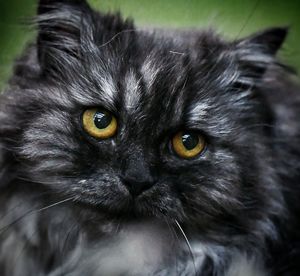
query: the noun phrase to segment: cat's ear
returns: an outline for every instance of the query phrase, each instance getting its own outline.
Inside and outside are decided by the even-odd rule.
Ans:
[[[284,27],[276,27],[278,28],[273,28],[262,31],[240,40],[234,42],[235,55],[236,55],[244,79],[248,78],[248,82],[254,82],[262,77],[264,73],[270,66],[278,63],[275,56],[278,51],[281,47],[286,37],[288,32],[288,28]]]
[[[40,0],[38,5],[37,14],[37,20],[38,31],[37,46],[39,62],[41,66],[42,70],[54,72],[60,68],[64,63],[69,62],[74,58],[75,59],[78,54],[80,42],[80,34],[82,27],[82,22],[84,17],[88,17],[91,11],[87,3],[83,0]]]
[[[115,49],[120,48],[120,50],[129,49],[133,50],[134,48],[131,41],[134,36],[134,26],[131,20],[123,20],[120,14],[104,14],[92,10],[85,0],[39,0],[37,20],[38,32],[37,48],[39,63],[45,76],[56,76],[63,79],[66,76],[70,76],[68,65],[72,66],[73,72],[77,70],[84,60],[89,64],[88,58],[93,61],[97,58],[104,56],[103,52],[105,51],[104,47],[99,46],[108,44]]]
[[[273,28],[262,31],[254,34],[241,40],[237,41],[237,47],[243,49],[247,49],[251,50],[268,55],[272,55],[274,56],[280,48],[285,40],[286,37],[288,32],[288,28],[286,27],[275,27],[277,28]]]

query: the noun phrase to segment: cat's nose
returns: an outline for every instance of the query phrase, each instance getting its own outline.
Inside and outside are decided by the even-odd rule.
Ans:
[[[132,195],[136,197],[145,191],[151,188],[156,182],[156,178],[154,175],[145,159],[140,156],[130,156],[123,164],[122,173],[121,178],[124,184]]]
[[[131,194],[131,195],[135,197],[140,195],[141,194],[145,191],[151,188],[154,184],[154,183],[153,179],[146,180],[140,181],[133,178],[127,178],[123,179],[123,182]]]

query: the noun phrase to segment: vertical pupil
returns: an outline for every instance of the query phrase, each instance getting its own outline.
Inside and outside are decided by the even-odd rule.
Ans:
[[[199,143],[199,139],[198,135],[190,133],[184,133],[182,136],[182,142],[184,146],[187,150],[191,150],[195,148],[198,144]]]
[[[95,126],[99,129],[103,129],[107,128],[110,124],[112,120],[112,116],[111,115],[106,113],[106,112],[101,111],[97,111],[94,116],[94,122]]]

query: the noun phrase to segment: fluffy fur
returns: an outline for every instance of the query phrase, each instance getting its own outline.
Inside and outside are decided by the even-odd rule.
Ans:
[[[68,0],[52,1],[40,0],[37,20],[38,34],[37,41],[29,47],[17,62],[10,84],[1,97],[0,108],[0,198],[0,275],[7,275],[217,275],[299,275],[300,244],[299,231],[300,128],[298,117],[300,110],[300,91],[285,67],[276,60],[275,55],[285,38],[287,30],[283,28],[270,29],[241,40],[228,42],[211,31],[137,30],[130,20],[124,20],[117,14],[104,14],[93,11],[84,1]],[[102,106],[116,115],[119,128],[116,136],[106,140],[96,140],[83,131],[81,117],[86,108]],[[170,139],[180,129],[191,129],[205,135],[207,142],[206,150],[196,158],[189,160],[180,159],[172,150]],[[129,180],[139,183],[150,182],[154,185],[137,197],[133,197],[123,183]]]

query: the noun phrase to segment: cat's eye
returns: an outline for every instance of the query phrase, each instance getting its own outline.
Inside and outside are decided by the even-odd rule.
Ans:
[[[205,138],[201,135],[195,132],[191,131],[179,131],[172,139],[172,145],[173,149],[177,155],[181,157],[186,159],[193,158],[202,153],[206,147],[206,143]]]
[[[82,120],[83,127],[86,132],[93,137],[99,139],[106,139],[112,137],[116,134],[117,128],[117,121],[116,119],[111,113],[104,109],[98,108],[91,108],[89,109],[88,109],[83,113]]]

